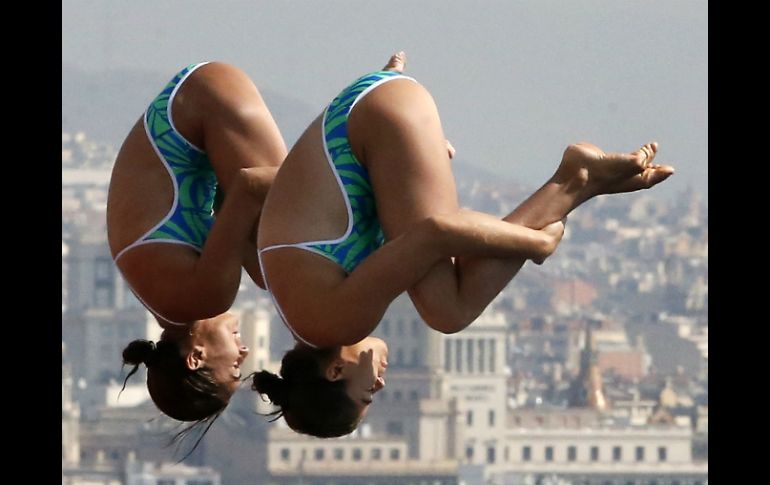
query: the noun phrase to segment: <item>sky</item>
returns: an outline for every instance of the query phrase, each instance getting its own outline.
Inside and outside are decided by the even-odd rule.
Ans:
[[[649,140],[660,142],[659,162],[674,165],[677,174],[653,191],[655,195],[666,199],[689,187],[708,196],[708,3],[701,0],[523,0],[519,1],[393,0],[291,0],[279,1],[205,0],[62,0],[62,64],[93,73],[131,68],[163,73],[169,78],[184,65],[204,60],[222,60],[239,66],[250,75],[257,85],[316,108],[317,112],[354,78],[381,67],[392,53],[403,49],[408,55],[407,71],[430,90],[438,105],[446,136],[457,149],[457,159],[500,176],[500,180],[538,187],[552,174],[567,144],[587,140],[608,151],[631,151]],[[156,94],[157,86],[150,86],[147,99]]]

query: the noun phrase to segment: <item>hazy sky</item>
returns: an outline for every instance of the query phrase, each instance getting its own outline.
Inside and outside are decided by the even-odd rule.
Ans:
[[[694,0],[512,1],[389,0],[385,1],[321,0],[284,1],[196,0],[62,0],[62,62],[89,71],[127,68],[166,72],[169,77],[185,64],[205,60],[224,60],[242,67],[259,85],[317,107],[317,112],[344,86],[359,75],[381,66],[392,52],[404,49],[409,57],[408,71],[431,91],[438,104],[447,136],[458,150],[458,158],[528,185],[537,186],[552,173],[566,144],[587,139],[607,150],[630,150],[647,141],[656,139],[662,147],[658,160],[675,164],[678,174],[655,191],[666,197],[690,185],[707,196],[708,64],[707,2]]]

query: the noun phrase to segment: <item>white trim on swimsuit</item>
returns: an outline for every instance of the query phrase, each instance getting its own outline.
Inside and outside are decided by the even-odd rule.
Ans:
[[[113,259],[115,263],[129,250],[144,245],[153,243],[166,244],[177,244],[190,247],[200,253],[202,252],[201,248],[184,241],[169,239],[145,239],[165,224],[172,216],[176,210],[179,198],[179,189],[175,174],[158,147],[150,132],[147,122],[146,112],[142,117],[145,133],[157,157],[168,173],[173,185],[173,201],[171,209],[158,223],[132,243],[122,249]],[[203,62],[190,69],[177,83],[169,96],[167,106],[168,120],[176,135],[198,152],[205,153],[201,149],[189,141],[179,132],[174,124],[172,116],[172,106],[174,98],[180,88],[187,78],[196,70],[210,62]],[[187,324],[170,320],[149,306],[137,293],[125,277],[126,283],[138,300],[152,313],[173,325],[186,326]]]
[[[321,128],[321,135],[325,157],[333,174],[344,199],[348,220],[346,231],[341,237],[329,240],[321,240],[296,243],[272,245],[257,251],[260,269],[265,287],[271,298],[277,311],[284,323],[294,336],[303,343],[316,349],[318,347],[304,339],[292,328],[278,302],[270,289],[262,260],[262,253],[276,249],[289,248],[296,248],[312,252],[324,257],[326,255],[309,246],[324,244],[337,244],[347,239],[352,232],[354,219],[350,202],[344,185],[329,152],[326,139],[325,126],[326,116],[330,105],[327,105],[323,113]],[[397,79],[406,79],[417,82],[414,78],[402,75],[396,75],[383,78],[373,83],[362,91],[356,98],[351,105],[348,116],[358,102],[375,88],[386,82]]]

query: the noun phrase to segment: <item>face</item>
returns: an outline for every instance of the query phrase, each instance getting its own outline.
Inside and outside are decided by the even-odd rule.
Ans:
[[[240,384],[241,372],[240,366],[248,354],[248,349],[241,341],[239,320],[234,314],[226,313],[213,318],[196,322],[192,328],[193,336],[193,347],[202,351],[201,361],[204,366],[212,370],[215,380],[223,386],[231,396]]]
[[[335,359],[336,365],[341,365],[340,377],[346,380],[347,393],[356,404],[360,405],[362,414],[366,413],[373,399],[373,395],[385,386],[384,376],[387,366],[388,346],[383,340],[373,337],[368,337],[354,345],[341,347],[339,357]]]

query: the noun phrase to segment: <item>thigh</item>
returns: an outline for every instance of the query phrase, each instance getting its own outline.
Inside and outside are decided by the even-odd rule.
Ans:
[[[174,99],[173,112],[178,129],[206,152],[216,173],[218,181],[226,192],[239,168],[276,167],[282,163],[287,153],[286,146],[279,129],[255,84],[243,71],[229,64],[214,62],[198,69],[182,87],[178,96]]]
[[[458,211],[458,199],[445,138],[436,106],[431,96],[425,88],[415,82],[407,80],[394,80],[376,89],[360,102],[350,116],[349,129],[351,145],[369,172],[376,200],[378,215],[387,239],[395,238],[416,223],[432,215],[452,213]]]
[[[426,88],[407,80],[389,82],[374,91],[360,103],[359,123],[352,125],[351,142],[355,151],[357,134],[362,134],[363,146],[359,146],[371,178],[376,199],[378,215],[387,241],[391,240],[406,232],[428,217],[445,214],[456,214],[459,210],[458,198],[445,138],[436,105]],[[455,317],[461,309],[457,305],[458,277],[452,258],[446,257],[434,264],[426,274],[408,290],[413,303],[427,323]],[[351,115],[351,123],[357,122],[354,111]]]

